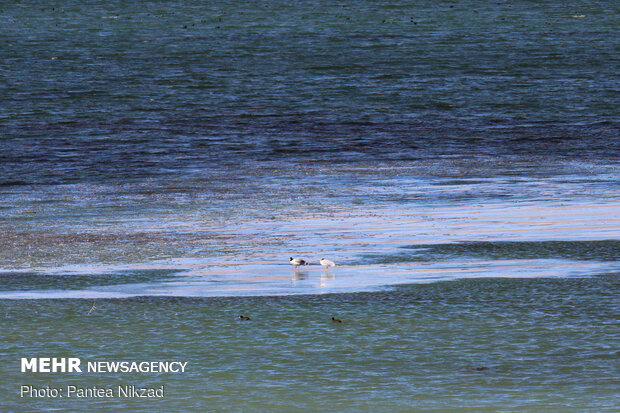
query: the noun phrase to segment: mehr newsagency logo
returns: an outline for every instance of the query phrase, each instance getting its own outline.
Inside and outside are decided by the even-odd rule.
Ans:
[[[21,358],[21,372],[25,373],[29,372],[34,373],[81,373],[85,371],[91,373],[184,373],[188,362],[174,361],[89,361],[83,364],[81,358],[34,357],[36,358]]]
[[[175,374],[185,373],[188,363],[184,361],[89,361],[83,362],[80,358],[72,357],[35,357],[31,358],[21,358],[21,373],[47,373],[55,374],[62,373],[89,373],[110,374],[119,373],[158,374],[162,373]],[[64,386],[53,387],[53,385],[35,386],[28,384],[24,384],[19,387],[20,398],[111,398],[115,397],[126,398],[164,398],[164,384],[157,387],[144,387],[131,384],[118,385],[113,387],[99,386],[84,386],[71,384]]]

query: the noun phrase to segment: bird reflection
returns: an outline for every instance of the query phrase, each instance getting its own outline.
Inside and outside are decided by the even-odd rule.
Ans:
[[[335,279],[335,275],[333,273],[331,274],[325,272],[321,275],[320,280],[320,287],[326,287],[329,280],[333,280]]]
[[[307,279],[308,277],[307,272],[303,272],[298,270],[299,269],[295,269],[292,273],[291,278],[291,282],[293,286],[297,286],[298,281]]]
[[[304,280],[308,278],[307,272],[302,272],[298,270],[293,270],[291,278],[291,280],[295,281],[300,280]]]

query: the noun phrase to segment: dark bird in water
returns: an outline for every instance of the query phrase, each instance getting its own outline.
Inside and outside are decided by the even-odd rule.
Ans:
[[[289,261],[291,265],[295,266],[295,268],[297,268],[301,265],[308,265],[308,262],[300,258],[293,259],[295,258],[291,257],[290,257]]]
[[[342,323],[343,322],[339,319],[332,317],[331,318],[332,322],[338,323]]]
[[[252,320],[250,318],[250,317],[245,316],[241,315],[239,316],[239,320],[244,321]]]

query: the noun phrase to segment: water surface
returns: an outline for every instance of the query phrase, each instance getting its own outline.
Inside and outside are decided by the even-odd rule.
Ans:
[[[618,261],[620,236],[619,5],[612,2],[470,2],[457,3],[403,2],[217,2],[182,1],[137,3],[67,1],[57,5],[39,1],[0,5],[0,291],[2,360],[0,401],[9,409],[255,410],[366,411],[618,411]],[[184,358],[191,368],[184,376],[38,376],[18,373],[20,356],[58,355],[107,360]],[[166,384],[168,394],[162,401],[19,399],[18,385],[127,384]],[[296,271],[287,263],[290,256],[306,258],[313,264]],[[324,256],[339,264],[326,273],[317,263]],[[235,321],[239,314],[251,315],[251,323]]]

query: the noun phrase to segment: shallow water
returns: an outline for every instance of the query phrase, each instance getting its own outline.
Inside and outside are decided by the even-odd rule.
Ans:
[[[616,204],[599,198],[596,204],[545,202],[499,202],[483,205],[461,201],[432,206],[417,200],[396,202],[370,210],[365,204],[353,205],[345,212],[341,205],[320,204],[323,210],[311,209],[301,200],[276,216],[269,216],[268,206],[258,213],[231,211],[228,223],[199,210],[199,205],[171,210],[157,222],[156,216],[116,214],[114,223],[106,222],[101,229],[92,220],[104,221],[106,217],[84,213],[86,208],[96,208],[90,200],[76,208],[71,226],[43,231],[36,226],[23,225],[21,232],[6,230],[4,286],[0,296],[7,298],[86,297],[123,297],[141,295],[205,296],[325,293],[378,290],[390,285],[480,277],[552,277],[587,276],[618,270],[620,208]],[[288,255],[302,256],[312,262],[296,271],[288,263]],[[325,272],[317,262],[324,255],[335,261],[338,266]]]
[[[618,411],[618,281],[620,241],[620,153],[617,4],[532,2],[459,3],[361,2],[350,4],[219,2],[109,3],[66,1],[59,8],[40,1],[0,5],[0,290],[2,359],[0,404],[10,410],[37,409],[227,410],[404,411],[416,410],[483,411]],[[20,400],[17,385],[82,383],[110,386],[135,379],[130,375],[38,375],[17,373],[19,357],[53,354],[105,360],[186,358],[192,369],[181,376],[138,376],[138,382],[167,385],[165,400]],[[295,270],[288,264],[289,256],[306,258],[312,264]],[[323,256],[338,263],[326,272],[317,264]],[[239,314],[252,315],[251,323],[235,321]],[[343,319],[342,325],[329,322],[332,315]]]

